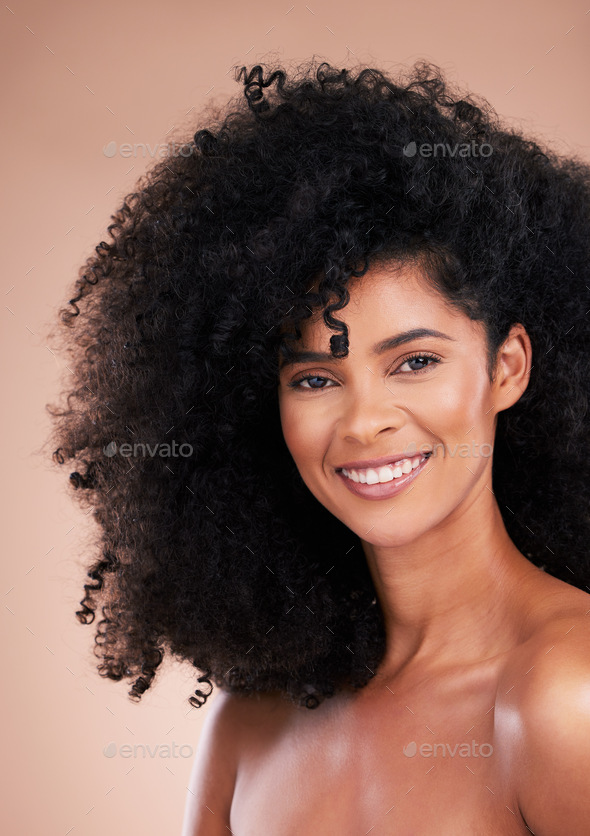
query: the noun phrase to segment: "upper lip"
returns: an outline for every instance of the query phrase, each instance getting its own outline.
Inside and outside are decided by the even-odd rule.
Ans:
[[[336,472],[343,469],[350,470],[358,470],[372,468],[376,468],[399,461],[403,459],[412,459],[418,456],[423,457],[427,455],[430,451],[414,451],[412,452],[393,454],[370,460],[361,460],[345,463],[336,467]]]

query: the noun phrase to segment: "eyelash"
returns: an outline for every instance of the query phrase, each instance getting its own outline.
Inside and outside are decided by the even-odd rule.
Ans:
[[[415,375],[420,374],[426,371],[431,367],[432,363],[437,364],[441,362],[441,357],[427,352],[422,352],[408,356],[401,361],[399,365],[402,366],[406,363],[418,359],[428,359],[433,362],[420,369],[403,374],[408,374]],[[292,381],[287,385],[291,388],[307,389],[311,391],[321,391],[327,388],[333,387],[305,387],[301,386],[302,382],[310,379],[333,380],[322,375],[306,374],[299,377]]]

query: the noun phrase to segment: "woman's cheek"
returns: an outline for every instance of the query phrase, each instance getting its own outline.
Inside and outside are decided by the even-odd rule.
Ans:
[[[290,402],[286,399],[282,399],[280,403],[280,415],[283,434],[286,444],[295,462],[299,463],[309,456],[315,437],[310,409],[306,408],[305,404]]]

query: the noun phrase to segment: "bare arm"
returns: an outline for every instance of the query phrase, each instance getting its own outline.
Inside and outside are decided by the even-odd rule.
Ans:
[[[182,832],[181,836],[229,836],[229,818],[237,768],[236,699],[222,690],[213,700],[204,722],[189,783]]]

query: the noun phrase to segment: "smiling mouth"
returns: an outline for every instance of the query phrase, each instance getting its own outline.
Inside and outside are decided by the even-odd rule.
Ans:
[[[420,466],[425,461],[430,457],[431,453],[428,453],[402,459],[390,464],[383,465],[375,468],[353,469],[348,470],[343,467],[337,470],[348,479],[356,483],[371,485],[387,483],[402,479]]]
[[[335,470],[335,475],[341,480],[349,492],[365,500],[376,501],[391,499],[412,489],[410,485],[420,476],[425,469],[430,467],[429,460],[430,454],[419,454],[408,459],[411,465],[414,459],[418,459],[418,464],[406,473],[398,466],[400,461],[403,466],[403,460],[375,468],[367,468],[363,470],[347,470],[342,468]],[[393,476],[394,469],[397,475],[401,470],[401,476]],[[365,477],[365,481],[360,480]]]

